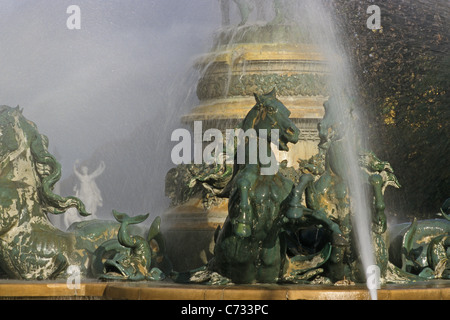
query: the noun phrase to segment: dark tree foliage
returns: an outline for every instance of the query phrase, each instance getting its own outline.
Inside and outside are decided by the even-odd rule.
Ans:
[[[331,0],[330,4],[335,13],[343,34],[343,40],[354,65],[354,75],[358,84],[361,113],[368,129],[369,146],[382,159],[391,163],[402,186],[400,190],[389,188],[386,192],[386,207],[389,214],[408,221],[415,216],[419,218],[434,218],[444,200],[450,197],[450,27],[450,0],[399,0],[381,1]],[[366,21],[371,16],[367,12],[368,5],[378,5],[381,9],[381,21],[382,29],[373,31],[367,28]]]

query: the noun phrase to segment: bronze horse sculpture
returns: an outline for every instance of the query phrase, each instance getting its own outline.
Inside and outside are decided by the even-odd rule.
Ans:
[[[221,195],[229,198],[228,215],[222,228],[216,231],[214,256],[203,270],[214,273],[234,283],[272,283],[286,280],[296,282],[307,280],[338,263],[339,257],[345,256],[348,234],[348,212],[345,185],[340,179],[339,163],[336,159],[340,141],[329,136],[331,123],[326,116],[321,125],[323,139],[319,156],[326,160],[324,170],[311,169],[313,174],[303,174],[297,183],[286,177],[278,167],[270,145],[274,143],[281,150],[289,150],[288,143],[296,143],[300,132],[289,118],[290,112],[276,97],[276,92],[263,95],[255,95],[256,103],[239,127],[244,132],[254,132],[239,141],[245,153],[242,161],[238,161],[239,153],[235,154],[234,169],[213,173],[213,178],[228,182]],[[54,185],[60,178],[61,166],[48,151],[48,139],[38,132],[36,125],[24,117],[20,109],[0,105],[0,269],[8,278],[30,280],[68,278],[68,266],[79,266],[81,277],[99,277],[106,280],[160,280],[172,271],[170,263],[165,256],[164,243],[160,230],[160,218],[155,219],[147,236],[132,235],[131,225],[144,221],[149,215],[133,217],[114,212],[118,222],[94,220],[75,223],[65,232],[53,227],[48,218],[48,214],[62,214],[69,208],[77,208],[81,215],[88,215],[82,202],[74,197],[62,197],[53,192]],[[383,261],[384,265],[398,281],[410,281],[437,278],[450,278],[449,252],[450,242],[450,199],[441,208],[443,219],[418,221],[390,228],[391,242],[383,243],[382,237],[386,230],[383,196],[384,188],[389,185],[399,186],[389,164],[378,159],[370,151],[360,155],[360,164],[366,174],[366,181],[373,189],[373,232],[380,241],[380,247],[385,251],[389,250],[391,262]],[[320,251],[310,255],[297,255],[290,253],[289,235],[308,225],[322,225],[330,234],[328,242]],[[377,258],[387,259],[387,254],[379,251]],[[341,209],[344,213],[335,217],[333,211]],[[173,279],[180,278],[180,273],[173,272]],[[256,139],[256,148],[252,148],[252,139]],[[340,276],[339,272],[334,272],[337,281]]]
[[[245,163],[234,163],[234,171],[233,176],[226,189],[229,197],[228,208],[228,215],[221,230],[217,230],[215,242],[214,255],[207,268],[214,271],[236,283],[273,283],[283,279],[287,271],[293,266],[286,254],[287,246],[284,235],[284,231],[302,221],[307,217],[318,223],[326,225],[336,233],[340,233],[338,226],[319,211],[306,209],[301,203],[301,199],[293,202],[290,196],[296,189],[292,180],[288,179],[278,171],[268,174],[263,174],[263,170],[272,165],[275,160],[270,144],[274,143],[279,145],[279,150],[289,151],[288,143],[297,143],[299,135],[299,130],[289,118],[290,112],[276,97],[276,91],[263,95],[255,94],[256,104],[246,116],[239,128],[245,131],[254,129],[258,136],[257,163],[249,163],[250,139],[239,141],[245,145],[246,154]],[[278,130],[279,134],[274,136],[268,134],[263,136],[259,133],[271,130]],[[272,163],[262,163],[262,157],[272,159]]]

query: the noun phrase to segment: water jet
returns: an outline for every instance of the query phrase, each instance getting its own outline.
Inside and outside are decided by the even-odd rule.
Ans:
[[[448,267],[449,229],[447,203],[442,206],[442,219],[417,221],[393,227],[387,225],[385,194],[387,186],[400,187],[392,166],[366,149],[364,133],[359,128],[358,89],[352,78],[352,70],[327,7],[316,2],[304,1],[300,4],[274,1],[274,11],[270,5],[257,12],[257,21],[251,21],[250,7],[240,7],[242,21],[234,26],[223,11],[224,25],[216,32],[210,51],[196,59],[195,67],[201,75],[197,84],[198,104],[181,116],[181,123],[195,129],[195,123],[201,121],[204,130],[215,129],[225,133],[229,129],[278,129],[279,135],[257,136],[259,150],[275,156],[279,171],[269,175],[260,174],[264,166],[259,155],[257,163],[226,163],[220,156],[215,163],[180,164],[166,173],[165,190],[172,203],[166,211],[154,219],[150,228],[130,228],[142,222],[149,216],[141,213],[133,217],[114,211],[117,222],[93,220],[77,223],[64,233],[50,224],[46,215],[62,214],[71,206],[88,215],[78,197],[61,197],[52,191],[61,174],[59,164],[48,151],[48,140],[38,132],[36,126],[24,118],[19,109],[1,106],[2,172],[2,245],[0,264],[5,278],[38,281],[61,281],[54,283],[61,295],[71,266],[77,266],[86,281],[82,288],[98,288],[97,297],[220,299],[251,297],[256,299],[369,298],[421,297],[428,293],[448,299]],[[236,141],[248,150],[248,140]],[[101,279],[106,282],[93,282],[89,279]],[[399,289],[398,284],[409,284]],[[279,148],[271,146],[275,141]]]

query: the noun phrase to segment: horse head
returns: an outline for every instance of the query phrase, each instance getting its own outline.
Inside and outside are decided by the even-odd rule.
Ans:
[[[2,105],[0,108],[0,161],[2,166],[8,163],[13,163],[18,157],[27,158],[24,160],[32,160],[40,156],[46,157],[49,155],[41,155],[47,150],[48,144],[48,139],[45,135],[41,135],[38,131],[37,126],[33,122],[28,120],[23,116],[22,111],[18,105],[15,109],[8,106]],[[43,172],[48,168],[43,168],[43,163],[41,167],[39,164],[35,170]],[[28,161],[26,162],[36,164],[37,161]],[[9,161],[5,162],[6,158]]]
[[[7,231],[15,222],[20,214],[22,221],[29,220],[31,216],[37,215],[44,217],[46,213],[63,213],[70,207],[77,207],[82,215],[87,215],[82,202],[74,197],[62,197],[53,193],[53,187],[60,178],[61,174],[61,166],[48,151],[48,137],[39,133],[36,125],[24,117],[19,107],[13,108],[6,106],[0,106],[0,226],[0,231]],[[24,216],[25,212],[28,219]]]
[[[3,105],[0,108],[0,160],[3,161],[7,157],[11,158],[9,157],[14,151],[16,154],[20,146],[20,144],[17,138],[17,132],[19,115],[21,112],[18,107],[16,108],[11,108],[7,106]]]
[[[254,93],[256,104],[250,111],[244,120],[243,128],[252,128],[259,132],[259,130],[266,130],[268,141],[272,143],[271,130],[278,130],[278,146],[281,151],[289,151],[288,142],[296,144],[298,142],[300,131],[289,117],[291,113],[281,101],[276,98],[276,91],[274,88],[270,93],[261,95]]]
[[[18,208],[25,206],[23,196],[36,188],[30,178],[33,174],[31,168],[28,164],[26,159],[30,157],[29,148],[30,144],[28,139],[22,128],[23,122],[23,117],[20,108],[12,108],[4,105],[0,107],[0,234],[9,230],[12,226],[16,225],[19,218],[19,212]]]

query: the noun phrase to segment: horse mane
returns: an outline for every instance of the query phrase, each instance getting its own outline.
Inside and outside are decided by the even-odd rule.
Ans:
[[[270,106],[272,101],[277,100],[276,95],[276,88],[273,88],[269,93],[265,94],[260,94],[254,93],[255,101],[256,99],[256,104],[252,108],[247,114],[241,123],[239,127],[240,128],[245,130],[254,127],[254,120],[258,115],[261,111],[261,107],[266,106]]]
[[[71,196],[65,197],[53,193],[54,186],[61,179],[61,165],[52,154],[48,151],[48,140],[47,136],[40,134],[35,123],[26,119],[23,115],[22,111],[19,107],[13,108],[4,105],[0,107],[0,118],[2,123],[12,126],[16,119],[19,129],[23,131],[24,138],[29,141],[29,146],[37,174],[40,180],[38,184],[38,194],[41,204],[45,210],[51,213],[56,214],[64,213],[68,209],[72,207],[76,207],[80,214],[84,216],[90,215],[86,211],[84,205],[80,199]]]

